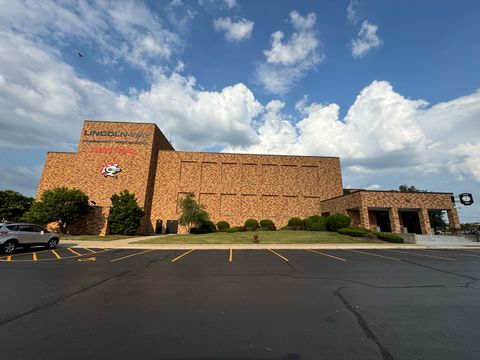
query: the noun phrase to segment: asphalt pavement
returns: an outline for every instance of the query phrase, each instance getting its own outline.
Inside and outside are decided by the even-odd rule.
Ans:
[[[480,310],[480,250],[375,249],[251,250],[186,250],[63,248],[53,252],[34,249],[0,259],[0,359],[169,359],[173,360],[208,359],[218,360],[383,359],[478,359],[480,352],[479,336]]]

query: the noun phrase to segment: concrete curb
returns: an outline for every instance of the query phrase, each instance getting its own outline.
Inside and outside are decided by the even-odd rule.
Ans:
[[[62,242],[61,246],[70,246],[82,248],[97,248],[120,249],[147,249],[170,250],[184,250],[188,249],[209,250],[227,250],[231,249],[238,250],[280,249],[298,250],[313,249],[456,249],[476,249],[480,249],[480,246],[457,247],[445,246],[429,246],[410,244],[261,244],[171,244],[133,244],[129,243],[115,244],[115,241],[95,242],[81,241],[79,242]]]

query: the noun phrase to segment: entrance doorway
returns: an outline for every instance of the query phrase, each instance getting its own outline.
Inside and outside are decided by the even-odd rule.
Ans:
[[[388,210],[384,210],[380,211],[375,211],[376,223],[378,227],[379,227],[381,232],[391,232],[391,227],[390,218]]]
[[[419,217],[418,212],[419,211],[400,211],[401,221],[402,219],[403,226],[407,228],[408,233],[411,233],[422,234]]]

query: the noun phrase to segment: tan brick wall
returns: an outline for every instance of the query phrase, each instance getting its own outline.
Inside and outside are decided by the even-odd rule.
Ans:
[[[398,209],[409,210],[418,210],[420,223],[423,233],[431,233],[430,224],[428,218],[428,210],[447,210],[451,224],[449,225],[454,228],[458,228],[459,224],[456,210],[451,200],[452,193],[435,193],[431,192],[421,193],[394,192],[392,191],[364,191],[356,192],[329,200],[322,201],[322,212],[339,213],[347,214],[347,209],[359,209],[362,220],[360,226],[371,228],[375,228],[375,223],[372,219],[372,213],[367,211],[370,208],[378,208],[389,209],[390,219],[393,232],[400,232],[402,224],[401,219],[398,215]],[[366,215],[362,218],[362,213]]]
[[[37,193],[37,198],[47,189],[64,186],[83,190],[98,206],[111,206],[110,199],[111,195],[126,189],[134,193],[140,206],[144,208],[146,215],[140,228],[140,232],[149,232],[153,231],[149,218],[153,188],[156,172],[157,155],[159,150],[174,150],[155,124],[136,123],[85,121],[82,131],[77,153],[48,153],[44,169]],[[111,162],[117,163],[122,170],[117,177],[105,177],[101,174],[101,170],[104,165]]]
[[[247,218],[270,218],[279,226],[285,225],[290,217],[297,216],[304,217],[320,213],[320,201],[343,193],[339,158],[325,157],[278,156],[212,153],[184,152],[170,152],[160,151],[158,159],[151,218],[153,222],[158,219],[166,220],[178,218],[177,200],[186,193],[192,192],[201,203],[205,204],[214,222],[225,219],[232,225],[242,225]]]

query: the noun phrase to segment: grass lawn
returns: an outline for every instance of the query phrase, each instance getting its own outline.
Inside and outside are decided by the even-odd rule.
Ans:
[[[352,237],[332,232],[304,231],[285,230],[277,231],[261,231],[257,232],[260,243],[283,244],[297,244],[323,243],[327,244],[334,243],[384,243],[383,241],[375,239]],[[189,234],[155,237],[135,242],[139,244],[173,244],[177,243],[186,244],[240,244],[253,243],[253,236],[254,232],[239,232],[233,233],[218,232],[207,234]]]
[[[108,235],[104,236],[94,235],[61,235],[61,241],[108,241],[125,239],[134,237],[139,235],[125,236],[127,235]]]

